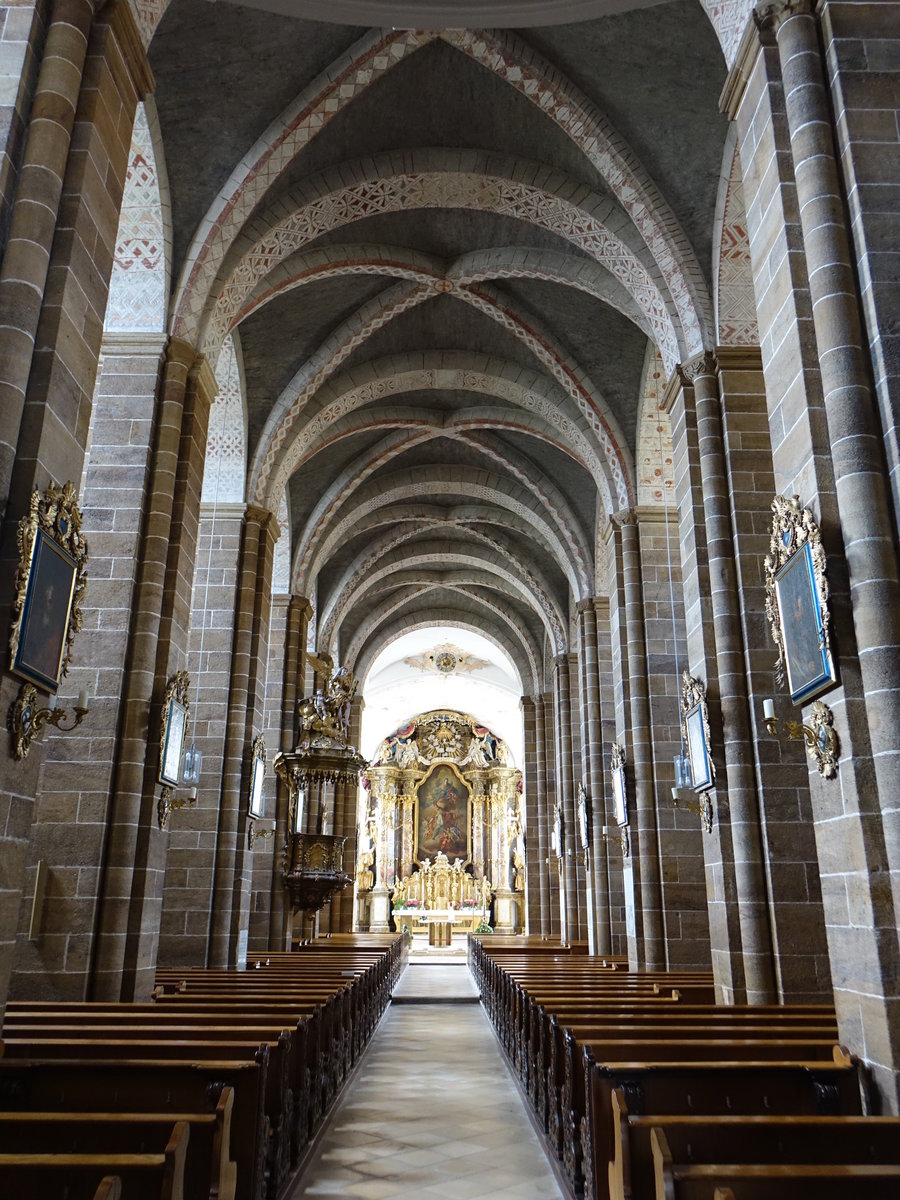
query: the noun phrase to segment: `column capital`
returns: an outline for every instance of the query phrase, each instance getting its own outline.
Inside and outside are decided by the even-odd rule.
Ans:
[[[705,351],[680,365],[677,369],[684,383],[688,386],[694,387],[697,380],[704,377],[716,378],[718,366],[715,354],[711,351]]]
[[[776,32],[781,24],[786,20],[795,16],[815,16],[816,0],[767,0],[767,2],[757,5],[753,10],[753,19],[757,28],[762,31],[771,29]]]
[[[290,598],[291,607],[293,611],[297,611],[300,617],[308,620],[312,618],[313,608],[311,601],[305,596],[298,594],[292,594]]]
[[[634,508],[622,508],[611,514],[610,519],[612,523],[621,528],[630,527],[635,527],[637,524],[637,514]]]
[[[280,535],[280,530],[274,513],[264,507],[248,503],[244,512],[243,522],[245,526],[252,524],[258,525],[276,541]]]

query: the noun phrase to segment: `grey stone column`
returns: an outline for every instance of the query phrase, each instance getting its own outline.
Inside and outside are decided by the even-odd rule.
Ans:
[[[612,953],[607,848],[601,832],[605,823],[603,753],[596,607],[594,597],[578,604],[579,642],[582,666],[583,719],[582,742],[582,768],[584,781],[590,798],[592,819],[590,861],[595,947],[595,952],[600,955]]]
[[[631,773],[634,781],[635,817],[632,827],[632,865],[635,901],[641,917],[641,933],[639,938],[629,938],[629,958],[631,965],[650,970],[665,970],[666,962],[662,915],[662,900],[650,730],[651,726],[646,667],[646,639],[643,618],[640,553],[636,515],[633,510],[621,510],[612,517],[620,531],[627,644],[627,667],[629,679],[632,753]]]
[[[900,580],[892,527],[882,433],[869,379],[852,256],[835,153],[830,104],[812,6],[804,0],[767,5],[757,10],[759,23],[775,26],[813,314],[844,551],[850,568],[850,596],[876,781],[885,827],[885,843],[892,880],[895,920],[900,924],[900,809],[896,806],[900,784]]]
[[[285,641],[284,668],[282,690],[280,750],[286,752],[293,749],[296,741],[296,712],[305,660],[308,622],[312,614],[312,606],[306,597],[292,594],[289,605]],[[290,949],[290,911],[282,878],[284,847],[289,843],[293,830],[289,828],[289,792],[282,780],[278,778],[276,796],[276,853],[274,857],[270,912],[269,945],[273,950]]]
[[[524,821],[526,852],[526,910],[527,932],[535,935],[540,929],[540,881],[542,873],[540,866],[539,847],[539,806],[536,773],[536,708],[533,698],[524,695],[520,702],[523,718],[524,750],[524,761],[522,765],[524,777]]]
[[[563,836],[564,846],[560,848],[560,854],[565,856],[563,866],[565,887],[566,929],[568,940],[578,939],[577,881],[574,854],[575,848],[573,812],[574,808],[574,792],[571,723],[571,711],[568,655],[561,655],[554,659],[554,704],[557,733],[556,747],[557,761],[557,796],[562,804],[564,831]]]
[[[734,867],[743,960],[748,1004],[770,1004],[776,1002],[771,933],[769,926],[750,722],[732,528],[715,357],[705,353],[684,366],[685,381],[694,388],[700,471],[705,520],[711,603],[718,672],[712,688],[718,690],[723,732],[728,802],[734,853]]]
[[[544,744],[544,775],[546,791],[545,829],[546,829],[548,897],[548,935],[559,936],[561,928],[560,891],[557,863],[550,846],[550,831],[552,820],[552,815],[557,793],[557,780],[556,745],[558,734],[555,722],[554,696],[552,692],[543,692],[540,699],[543,710]]]
[[[214,967],[234,966],[246,958],[246,936],[249,925],[249,886],[252,857],[247,845],[246,820],[250,778],[250,747],[261,720],[261,696],[264,685],[271,603],[271,585],[277,527],[274,515],[267,510],[248,505],[244,518],[235,603],[235,619],[228,701],[225,714],[226,730],[222,787],[216,843],[208,964]]]
[[[550,903],[547,859],[549,854],[548,825],[549,803],[546,780],[546,742],[544,706],[541,697],[534,698],[534,723],[535,739],[534,758],[535,764],[533,789],[529,795],[529,783],[526,775],[526,800],[534,806],[535,824],[537,835],[538,856],[535,879],[528,885],[537,888],[539,897],[538,922],[531,932],[545,936],[550,935]]]

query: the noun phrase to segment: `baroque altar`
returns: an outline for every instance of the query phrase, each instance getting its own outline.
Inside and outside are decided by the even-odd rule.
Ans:
[[[524,929],[524,889],[525,885],[521,771],[514,767],[506,744],[472,716],[451,710],[434,710],[416,717],[383,741],[362,776],[367,802],[362,820],[357,878],[357,928],[386,932],[392,916],[397,928],[424,929],[436,917],[458,929],[473,929],[484,921],[498,932],[511,933]]]

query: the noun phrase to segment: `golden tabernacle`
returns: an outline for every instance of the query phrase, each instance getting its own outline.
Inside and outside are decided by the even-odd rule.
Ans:
[[[362,777],[367,796],[361,823],[357,877],[357,928],[376,932],[396,928],[424,934],[437,924],[442,931],[431,930],[431,940],[443,935],[443,927],[459,933],[487,925],[497,932],[511,933],[523,930],[524,854],[521,771],[513,767],[507,745],[472,716],[453,711],[437,710],[419,715],[382,742]]]

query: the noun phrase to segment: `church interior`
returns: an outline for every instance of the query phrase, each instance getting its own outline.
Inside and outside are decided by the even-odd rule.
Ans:
[[[891,0],[176,0],[12,0],[0,6],[0,619],[6,643],[0,697],[0,1194],[66,1200],[293,1200],[298,1196],[738,1200],[900,1195],[900,385],[900,4]]]

